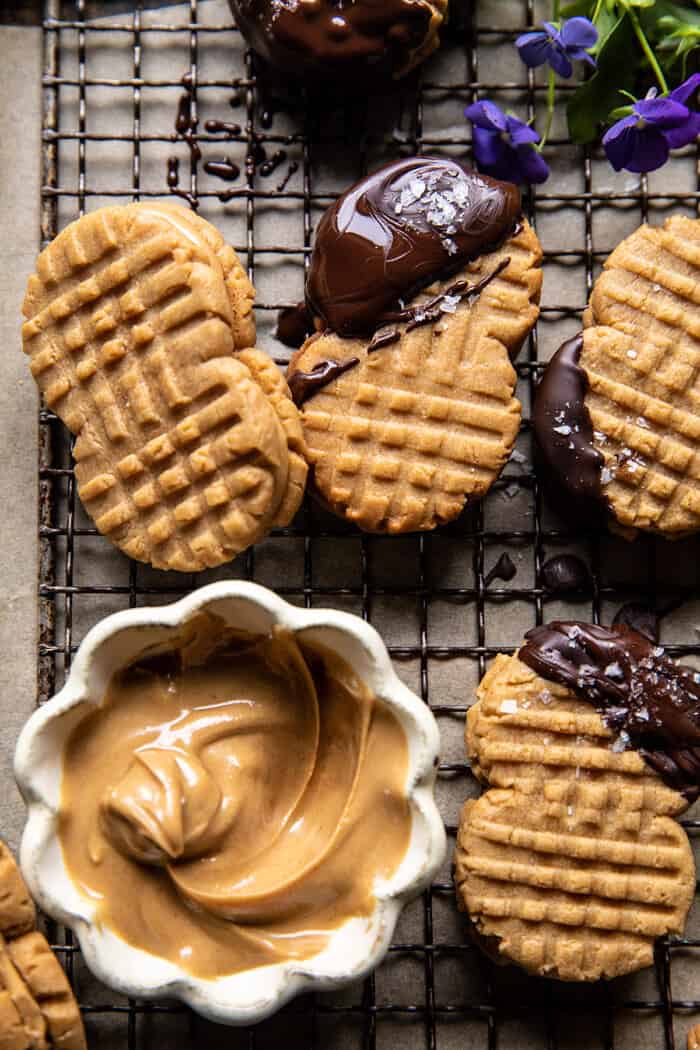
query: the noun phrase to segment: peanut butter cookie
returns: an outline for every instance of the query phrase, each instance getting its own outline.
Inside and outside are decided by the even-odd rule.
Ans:
[[[194,571],[230,560],[271,526],[288,497],[289,471],[288,441],[277,413],[246,365],[235,357],[230,282],[227,286],[220,260],[189,217],[172,219],[165,206],[136,205],[101,209],[72,223],[41,253],[25,299],[24,347],[45,400],[76,436],[74,452],[80,497],[99,529],[130,556],[162,568]]]
[[[567,980],[591,980],[614,977],[651,964],[655,939],[671,932],[680,934],[695,890],[693,855],[685,832],[675,819],[700,792],[700,691],[694,671],[677,666],[642,636],[622,627],[607,629],[579,623],[555,623],[529,632],[518,656],[498,655],[482,681],[467,720],[466,740],[473,771],[489,787],[479,799],[466,802],[462,812],[455,858],[458,902],[468,913],[478,940],[499,962],[515,962],[531,973]]]
[[[511,360],[537,319],[541,282],[539,241],[520,213],[520,201],[515,187],[478,176],[443,158],[410,158],[385,167],[350,189],[321,219],[305,294],[318,329],[292,357],[287,375],[291,390],[300,407],[315,490],[331,509],[369,531],[396,533],[429,529],[455,518],[469,501],[483,497],[510,455],[520,423],[520,404],[514,396],[516,377]]]
[[[640,528],[674,538],[700,529],[700,413],[698,409],[697,378],[700,365],[700,299],[697,290],[700,273],[700,221],[677,215],[668,219],[662,227],[642,226],[615,249],[596,283],[584,318],[585,328],[579,339],[562,347],[549,364],[538,393],[535,409],[535,430],[549,476],[565,491],[573,507],[594,510],[630,537]]]

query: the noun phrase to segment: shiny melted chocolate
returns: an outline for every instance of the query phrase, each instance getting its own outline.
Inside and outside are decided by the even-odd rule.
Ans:
[[[608,628],[581,622],[556,621],[528,631],[518,657],[543,678],[566,686],[597,709],[608,727],[619,733],[617,747],[633,747],[670,787],[692,803],[700,794],[700,675],[692,668],[679,665],[664,655],[664,650],[622,624]]]
[[[404,302],[435,280],[449,277],[473,259],[496,247],[515,229],[521,207],[517,187],[464,169],[460,164],[446,158],[414,157],[392,162],[353,186],[323,215],[317,232],[306,289],[308,305],[334,331],[342,336],[370,335],[381,325],[404,317]]]
[[[305,301],[301,301],[293,306],[284,308],[280,310],[277,317],[276,338],[290,348],[299,348],[314,330],[313,318],[308,310]]]
[[[309,372],[298,371],[289,374],[287,380],[294,403],[299,406],[311,397],[319,390],[359,363],[359,359],[355,356],[343,362],[328,360],[321,361]]]
[[[352,0],[343,4],[335,0],[304,0],[298,4],[275,0],[230,0],[230,5],[240,31],[253,48],[276,69],[313,79],[345,80],[357,76],[385,77],[400,73],[427,38],[433,13],[428,0]]]
[[[463,280],[456,282],[445,290],[426,301],[400,311],[390,317],[394,323],[406,323],[405,331],[436,322],[446,313],[452,313],[463,300],[474,301],[488,285],[509,263],[511,259],[507,258],[499,263],[490,274],[473,284]],[[359,358],[353,356],[346,361],[340,362],[330,359],[320,361],[310,372],[288,372],[287,380],[295,403],[299,406],[334,379],[359,363]],[[401,331],[394,326],[377,330],[367,348],[367,353],[371,354],[395,343],[400,339]],[[285,336],[294,334],[298,316],[303,316],[302,303],[288,311],[282,311],[278,319],[277,336],[285,343]]]
[[[573,500],[576,507],[595,508],[602,515],[608,506],[601,489],[601,473],[604,463],[602,456],[593,444],[593,425],[584,400],[588,385],[586,374],[579,364],[584,337],[580,334],[563,344],[550,361],[536,393],[533,414],[533,425],[546,478]]]

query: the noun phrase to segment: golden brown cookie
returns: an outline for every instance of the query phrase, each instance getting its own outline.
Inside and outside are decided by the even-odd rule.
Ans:
[[[687,1036],[687,1050],[700,1050],[700,1023],[689,1030]]]
[[[0,1050],[86,1050],[86,1042],[79,1008],[65,975],[43,935],[34,929],[35,911],[22,877],[9,850],[0,841]]]
[[[332,332],[311,337],[291,359],[288,377],[311,372],[324,362],[358,362],[303,403],[301,414],[315,488],[331,509],[368,531],[396,533],[429,529],[457,517],[467,502],[484,496],[510,455],[520,424],[520,404],[514,396],[516,375],[508,355],[516,353],[537,318],[541,282],[539,241],[527,222],[498,249],[484,254],[448,279],[435,283],[411,301],[410,306],[425,304],[465,281],[472,287],[487,282],[477,295],[447,300],[447,306],[432,323],[394,325],[399,340],[370,350],[371,339],[343,338]]]
[[[299,508],[304,495],[308,471],[307,451],[299,412],[293,402],[287,383],[273,360],[264,352],[255,348],[239,351],[237,358],[244,363],[274,409],[287,440],[289,467],[287,489],[272,524],[276,527],[287,527]]]
[[[595,285],[586,314],[582,343],[567,366],[572,349],[562,348],[548,367],[535,409],[537,437],[556,479],[575,496],[599,503],[608,517],[632,537],[638,528],[673,537],[700,529],[700,414],[696,381],[700,364],[700,298],[697,291],[700,279],[700,221],[676,214],[659,227],[642,226],[613,251]],[[566,367],[581,369],[581,389],[576,398],[562,388]],[[550,409],[537,424],[538,409],[548,397]],[[583,418],[572,415],[571,405],[583,401]]]
[[[276,527],[284,527],[289,524],[298,509],[304,494],[308,469],[301,421],[284,378],[270,356],[255,348],[256,329],[253,310],[255,290],[232,248],[225,243],[218,230],[195,213],[169,203],[157,202],[157,207],[167,215],[174,213],[179,222],[183,214],[196,234],[201,237],[220,261],[232,309],[234,349],[239,352],[238,359],[244,362],[272,405],[286,434],[290,459],[287,492],[272,524]]]
[[[0,986],[6,997],[5,1012],[9,1030],[10,1045],[35,1048],[39,1050],[45,1050],[48,1046],[46,1022],[38,1005],[11,958],[7,942],[0,935]],[[0,1047],[4,1044],[0,1035]],[[53,962],[58,965],[52,955]]]
[[[687,798],[663,780],[637,749],[609,729],[597,709],[568,687],[540,676],[517,656],[498,655],[484,677],[467,719],[466,742],[473,771],[489,787],[479,799],[467,801],[462,812],[455,855],[458,902],[468,913],[478,938],[500,962],[515,962],[531,973],[567,980],[591,980],[614,977],[651,964],[655,939],[668,933],[680,933],[695,890],[694,862],[687,836],[674,817],[687,807]],[[642,707],[640,717],[655,718],[655,710]],[[604,671],[616,678],[614,660]]]
[[[41,253],[25,299],[24,351],[31,357],[31,368],[46,401],[77,437],[74,450],[79,495],[100,530],[132,557],[165,568],[193,571],[228,561],[270,527],[288,496],[289,458],[286,436],[274,409],[242,361],[233,358],[233,317],[221,264],[202,236],[191,237],[191,219],[175,222],[148,204],[100,209],[70,225]]]
[[[35,907],[13,856],[5,844],[0,841],[0,935],[9,938],[17,936],[34,928],[36,920]]]
[[[33,931],[8,942],[6,947],[12,964],[38,1008],[45,1023],[49,1046],[66,1050],[85,1050],[86,1042],[80,1012],[64,972],[41,933]]]
[[[160,201],[150,201],[141,205],[145,210],[155,210],[179,226],[191,231],[195,236],[201,239],[217,258],[221,266],[231,306],[234,349],[238,350],[255,346],[256,332],[254,312],[255,290],[235,251],[225,241],[215,226],[191,210],[170,202]]]

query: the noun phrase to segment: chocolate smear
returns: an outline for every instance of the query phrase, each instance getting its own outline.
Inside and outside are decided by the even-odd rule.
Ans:
[[[210,133],[216,134],[221,133],[225,134],[228,138],[236,138],[240,136],[242,129],[240,124],[213,119],[209,119],[205,121],[205,130]]]
[[[281,181],[276,185],[276,192],[281,193],[285,190],[289,182],[293,176],[299,169],[299,163],[296,161],[291,161],[288,166],[287,171]]]
[[[172,194],[180,197],[186,201],[193,211],[197,211],[199,206],[198,200],[191,192],[184,190],[179,187],[179,159],[175,156],[171,156],[167,158],[167,171],[166,178],[167,184]]]
[[[287,380],[294,403],[299,406],[328,384],[350,369],[359,364],[359,359],[354,357],[342,362],[331,360],[322,361],[309,372],[295,372],[288,376]]]
[[[314,330],[313,318],[308,310],[306,303],[302,300],[294,306],[281,309],[278,313],[277,320],[277,325],[275,333],[277,339],[287,346],[296,349],[301,347],[307,338]]]
[[[691,803],[700,795],[700,674],[692,668],[677,664],[666,656],[663,649],[628,627],[619,625],[608,628],[575,621],[557,621],[528,631],[518,657],[543,678],[565,686],[597,709],[608,727],[619,734],[612,750],[635,748],[664,781]]]
[[[278,150],[271,157],[267,159],[260,165],[259,174],[264,177],[267,177],[273,173],[279,166],[285,162],[287,158],[287,154],[285,150]]]
[[[507,582],[514,578],[517,573],[517,569],[514,563],[508,554],[504,552],[499,558],[484,579],[484,587],[488,587],[492,583],[494,579],[499,579]]]
[[[193,82],[191,74],[187,73],[181,79],[185,93],[179,99],[175,122],[175,130],[177,135],[185,141],[190,151],[191,158],[195,163],[201,159],[201,150],[196,138],[198,121],[193,114],[192,106],[193,92]]]
[[[396,328],[382,328],[375,333],[367,349],[368,354],[393,344],[400,339],[400,331]]]
[[[234,181],[240,176],[240,168],[227,157],[222,160],[218,160],[206,161],[203,166],[205,172],[209,174],[220,178],[227,181]]]
[[[533,425],[546,480],[553,484],[567,498],[561,501],[565,509],[567,501],[569,512],[582,510],[588,518],[592,511],[599,517],[608,508],[601,489],[601,474],[604,464],[603,457],[593,444],[593,425],[584,401],[588,386],[586,374],[579,364],[584,337],[580,334],[563,344],[550,361],[536,392],[533,413]]]
[[[325,214],[319,223],[305,292],[311,309],[334,331],[343,336],[372,334],[380,325],[408,319],[396,304],[407,301],[436,279],[447,279],[474,259],[495,248],[512,233],[520,213],[520,196],[515,186],[469,171],[448,158],[413,157],[390,163],[347,190]]]
[[[590,573],[586,564],[577,555],[567,554],[560,554],[549,559],[543,564],[541,572],[542,581],[546,590],[553,594],[562,594],[586,589],[590,583]]]

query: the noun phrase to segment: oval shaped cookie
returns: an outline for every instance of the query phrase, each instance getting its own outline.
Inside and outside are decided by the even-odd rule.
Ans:
[[[304,400],[300,407],[315,489],[331,508],[366,530],[393,533],[429,529],[455,518],[469,501],[483,497],[510,455],[520,424],[520,404],[514,396],[516,376],[508,354],[516,352],[536,320],[541,282],[539,241],[525,221],[520,230],[499,249],[483,255],[450,278],[433,285],[409,304],[425,311],[437,295],[442,303],[433,320],[391,326],[398,338],[382,344],[382,330],[372,339],[343,338],[331,332],[312,336],[292,358],[287,375],[291,387],[301,389],[305,377],[332,361],[347,367]],[[482,289],[473,295],[449,293],[464,283]]]
[[[232,312],[220,262],[201,236],[186,235],[168,216],[147,205],[104,208],[72,223],[40,255],[25,298],[23,340],[33,374],[48,404],[76,436],[74,452],[80,497],[99,530],[131,556],[160,568],[194,571],[232,559],[273,522],[287,492],[289,461],[286,437],[273,408],[245,365],[233,357]]]
[[[642,226],[614,250],[594,286],[574,364],[580,371],[580,389],[572,397],[570,381],[572,348],[563,347],[550,362],[535,407],[535,426],[544,461],[555,484],[565,489],[569,502],[600,513],[632,537],[638,528],[672,537],[700,530],[700,412],[698,408],[697,385],[700,354],[700,221],[676,214],[659,227]]]

